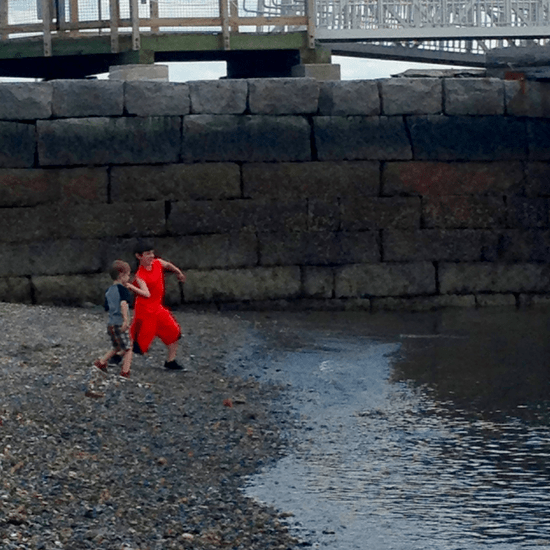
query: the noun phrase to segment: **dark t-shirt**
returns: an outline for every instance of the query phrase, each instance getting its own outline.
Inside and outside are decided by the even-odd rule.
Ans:
[[[121,308],[121,302],[126,301],[130,305],[132,296],[129,290],[121,284],[114,284],[108,288],[105,294],[105,310],[109,312],[109,316],[108,325],[116,325],[121,326],[123,323],[123,318]]]

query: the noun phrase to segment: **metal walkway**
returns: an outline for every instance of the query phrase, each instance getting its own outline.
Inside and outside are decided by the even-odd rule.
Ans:
[[[0,0],[0,75],[20,73],[25,59],[27,75],[58,77],[66,73],[59,62],[78,72],[78,56],[86,56],[91,66],[81,71],[102,70],[106,64],[151,62],[162,60],[201,59],[234,59],[237,52],[256,52],[259,65],[266,61],[261,52],[300,52],[302,62],[318,62],[322,55],[314,54],[323,44],[339,55],[483,66],[486,53],[496,48],[547,44],[550,38],[550,0]],[[290,57],[283,63],[296,63]]]

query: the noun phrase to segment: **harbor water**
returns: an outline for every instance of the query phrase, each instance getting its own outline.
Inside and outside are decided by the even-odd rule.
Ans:
[[[284,315],[255,318],[255,341],[247,352],[254,367],[246,374],[282,387],[280,402],[275,404],[273,414],[291,414],[292,421],[287,423],[288,455],[249,480],[245,494],[286,513],[288,525],[304,546],[332,550],[471,550],[486,546],[500,550],[550,548],[550,379],[548,334],[550,315],[543,311],[491,311],[471,310],[418,314],[340,314]]]

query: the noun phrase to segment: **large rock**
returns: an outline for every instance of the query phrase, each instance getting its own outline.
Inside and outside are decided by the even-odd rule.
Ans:
[[[442,81],[438,78],[392,78],[380,81],[382,105],[382,114],[387,115],[405,115],[438,114],[442,112]]]
[[[292,265],[315,266],[340,265],[351,263],[376,262],[380,261],[380,250],[377,232],[360,232],[356,233],[338,232],[297,232],[295,233],[263,233],[259,235],[260,251],[260,261],[262,265]]]
[[[86,304],[91,304],[102,305],[104,302],[104,296],[105,290],[113,283],[108,274],[98,274],[96,275],[69,275],[47,276],[37,276],[32,278],[36,302],[39,304],[46,304],[80,306]]]
[[[527,132],[528,140],[529,160],[536,161],[546,161],[550,160],[550,120],[546,119],[527,119]]]
[[[440,287],[441,293],[457,293],[486,292],[506,293],[531,292],[550,292],[550,266],[542,264],[525,263],[516,264],[484,263],[441,264],[439,273]]]
[[[245,197],[260,199],[315,198],[321,200],[325,200],[344,197],[377,196],[380,191],[380,163],[368,161],[352,161],[348,162],[329,162],[244,164],[242,168],[243,176],[243,193]]]
[[[172,206],[168,222],[169,233],[177,235],[196,234],[223,233],[245,230],[253,232],[260,231],[264,232],[287,231],[304,231],[307,227],[307,200],[298,201],[260,201],[248,200],[176,202]]]
[[[187,236],[156,239],[155,248],[162,257],[172,262],[182,269],[202,269],[247,267],[258,265],[258,240],[255,234],[244,232],[238,233]]]
[[[15,276],[92,273],[100,270],[102,266],[101,258],[102,246],[99,241],[88,241],[72,239],[37,241],[30,243],[0,243],[0,252],[5,259],[0,265],[0,276]]]
[[[63,204],[98,202],[107,202],[108,177],[106,168],[77,168],[75,169],[0,169],[0,206],[32,206],[41,204],[58,202]]]
[[[115,118],[97,117],[37,122],[39,163],[43,166],[52,165],[69,165],[148,164],[178,162],[181,149],[181,117]]]
[[[31,284],[30,277],[2,277],[0,280],[0,301],[4,302],[25,303],[32,303]]]
[[[343,231],[354,231],[373,230],[389,228],[419,228],[421,220],[421,200],[416,197],[396,197],[392,198],[378,197],[370,197],[366,198],[341,198],[341,227]]]
[[[311,161],[310,125],[305,118],[298,116],[281,116],[189,115],[184,118],[184,137],[183,158],[187,162],[229,161],[233,162],[292,161]]]
[[[252,79],[248,80],[249,92],[249,109],[252,114],[268,115],[295,114],[312,114],[317,112],[319,99],[319,82],[311,78],[275,78],[273,79]]]
[[[319,114],[329,116],[341,116],[360,115],[371,116],[380,114],[380,96],[377,82],[373,80],[353,80],[351,81],[324,81],[320,83],[319,106]]]
[[[504,81],[500,79],[480,78],[462,78],[460,79],[444,79],[445,114],[450,115],[500,115],[504,114]]]
[[[247,107],[248,89],[247,81],[243,80],[232,80],[202,81],[189,82],[191,106],[191,113],[196,114],[240,114],[244,113]]]
[[[416,262],[421,261],[478,261],[496,258],[499,236],[497,232],[480,230],[463,230],[453,229],[447,230],[431,229],[413,230],[387,230],[383,232],[382,247],[384,261]]]
[[[542,118],[546,118],[550,117],[550,83],[528,80],[505,81],[506,111],[508,115]]]
[[[407,123],[410,131],[415,160],[435,160],[444,161],[463,160],[470,161],[527,160],[527,141],[525,125],[523,121],[513,118],[492,116],[469,117],[455,117],[429,115],[407,117]]]
[[[49,118],[52,114],[52,98],[53,92],[51,83],[10,82],[0,84],[0,120],[32,120]]]
[[[0,121],[0,168],[34,167],[36,148],[36,130],[34,125],[14,122],[8,122]]]
[[[334,273],[332,268],[328,267],[305,267],[302,269],[303,277],[303,292],[306,297],[315,298],[332,298],[334,290]]]
[[[384,195],[419,195],[424,196],[506,194],[523,193],[523,188],[525,183],[523,162],[477,162],[455,163],[420,161],[411,162],[389,162],[384,165],[382,178]]]
[[[363,117],[359,116],[339,117],[328,117],[318,116],[313,118],[315,143],[319,160],[408,160],[412,158],[412,150],[402,117]]]
[[[124,100],[123,82],[104,80],[58,80],[53,82],[53,104],[52,111],[54,117],[67,117],[108,116],[119,116],[123,114]]]
[[[493,229],[506,227],[506,218],[507,212],[503,197],[491,196],[430,196],[423,200],[423,220],[425,227],[444,228],[467,228],[474,229],[478,228]]]
[[[144,116],[176,116],[189,114],[190,110],[190,106],[189,87],[187,83],[156,82],[154,81],[129,81],[124,83],[124,101],[126,112],[131,115]]]
[[[300,269],[296,267],[285,267],[265,268],[259,267],[251,269],[229,270],[214,270],[206,272],[191,270],[187,272],[187,280],[184,286],[184,298],[186,302],[203,301],[218,301],[268,300],[297,297],[301,290],[301,282]]]
[[[122,201],[133,202],[151,200],[172,200],[179,201],[229,199],[241,197],[241,178],[239,165],[231,163],[209,163],[207,164],[173,164],[150,166],[137,166],[113,167],[111,174],[111,197],[113,201]]]
[[[436,290],[436,277],[434,264],[426,262],[416,263],[374,264],[352,265],[345,266],[337,269],[335,279],[335,298],[350,297],[389,296],[400,296],[426,294],[434,294]]]
[[[131,235],[138,236],[157,235],[166,231],[164,202],[143,202],[141,203],[122,203],[95,205],[91,204],[74,204],[69,207],[57,205],[45,205],[32,208],[16,208],[0,209],[0,241],[14,242],[66,238],[95,238]]]
[[[541,196],[550,196],[550,164],[546,162],[533,162],[531,163],[527,163],[526,171],[525,194],[532,197]]]

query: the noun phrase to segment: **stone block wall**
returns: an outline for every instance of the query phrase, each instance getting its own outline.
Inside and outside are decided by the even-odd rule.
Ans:
[[[159,254],[184,269],[189,277],[184,286],[168,276],[167,300],[172,305],[213,303],[224,306],[390,309],[427,309],[449,306],[529,305],[548,302],[550,291],[550,102],[550,84],[477,78],[397,78],[380,81],[316,81],[312,79],[235,80],[183,83],[100,81],[64,81],[0,84],[0,300],[34,303],[101,303],[109,278],[106,272],[113,259],[122,258],[133,264],[132,249],[138,237],[152,238]]]

